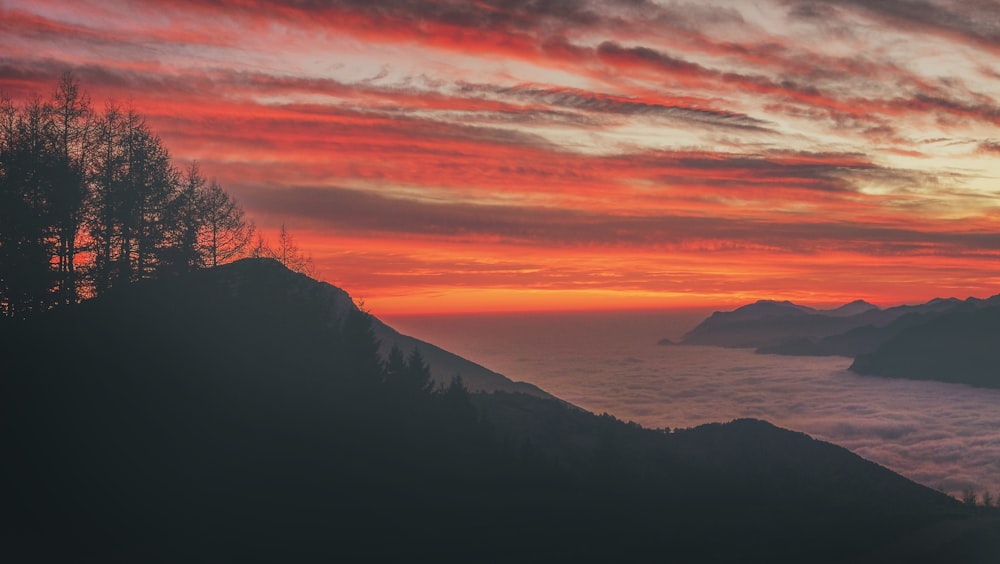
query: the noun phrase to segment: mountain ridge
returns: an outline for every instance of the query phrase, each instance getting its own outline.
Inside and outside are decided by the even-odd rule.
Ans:
[[[1000,294],[987,298],[935,298],[921,304],[905,305],[882,309],[859,300],[831,310],[817,310],[789,302],[760,300],[728,312],[715,312],[685,335],[680,344],[708,345],[741,348],[754,348],[757,353],[799,356],[842,356],[856,358],[850,370],[863,374],[955,382],[987,387],[1000,387],[1000,383],[988,369],[1000,362],[990,338],[998,329],[992,311],[1000,311]],[[966,325],[955,324],[955,319],[965,320]],[[959,333],[964,339],[955,339]]]
[[[795,354],[780,352],[780,347],[789,342],[801,342],[804,338],[816,342],[824,338],[840,335],[852,330],[868,326],[881,329],[909,314],[939,314],[962,308],[987,307],[1000,304],[1000,295],[984,299],[970,297],[965,300],[954,298],[935,298],[921,304],[903,305],[882,309],[862,300],[857,300],[830,310],[820,310],[788,301],[761,300],[729,311],[716,311],[685,335],[680,342],[684,344],[696,344],[743,348],[767,348],[777,354]]]
[[[550,394],[529,383],[512,381],[498,373],[427,342],[401,333],[376,317],[372,315],[373,329],[380,342],[380,351],[384,357],[394,345],[407,352],[416,347],[430,366],[432,379],[438,386],[445,386],[457,375],[461,375],[465,386],[472,391],[501,391],[518,392],[545,398],[552,398]],[[254,277],[254,283],[280,284],[283,277],[290,293],[299,294],[323,304],[328,313],[327,322],[331,326],[350,310],[361,311],[347,291],[326,282],[311,279],[307,275],[286,269],[278,260],[268,258],[238,260],[203,272],[224,279],[234,294],[238,296],[240,287]]]
[[[671,431],[650,429],[581,410],[556,399],[502,391],[471,394],[456,384],[434,392],[397,386],[380,355],[371,318],[350,305],[349,296],[271,263],[252,262],[148,283],[24,322],[0,324],[0,350],[10,370],[0,379],[0,411],[10,463],[0,467],[0,516],[16,526],[0,532],[6,551],[22,550],[39,560],[96,562],[262,560],[266,561],[399,560],[471,561],[648,561],[652,554],[682,562],[829,562],[855,559],[940,522],[968,522],[976,517],[956,501],[831,444],[760,421],[740,420]],[[951,548],[935,545],[944,552],[936,562],[950,562]]]

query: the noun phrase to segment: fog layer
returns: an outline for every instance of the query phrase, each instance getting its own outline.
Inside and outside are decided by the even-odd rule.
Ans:
[[[759,418],[842,446],[925,485],[956,495],[965,487],[1000,492],[1000,392],[961,385],[860,376],[847,371],[852,359],[840,357],[787,357],[755,354],[749,350],[709,347],[656,345],[662,337],[676,339],[705,316],[703,312],[668,312],[412,317],[391,318],[386,321],[400,330],[439,345],[516,380],[527,381],[590,411],[604,412],[651,427],[685,427],[743,417]]]

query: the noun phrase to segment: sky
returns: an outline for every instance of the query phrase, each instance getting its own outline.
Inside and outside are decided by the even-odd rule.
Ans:
[[[479,1],[159,0],[0,0],[0,90],[15,100],[50,94],[63,71],[72,70],[100,111],[109,97],[135,106],[181,166],[194,159],[236,199],[271,241],[283,223],[314,262],[317,277],[346,289],[377,315],[436,312],[732,306],[764,298],[827,306],[860,298],[881,305],[921,302],[937,297],[992,296],[1000,290],[1000,2],[993,0],[787,0],[671,2],[651,0],[483,0]]]

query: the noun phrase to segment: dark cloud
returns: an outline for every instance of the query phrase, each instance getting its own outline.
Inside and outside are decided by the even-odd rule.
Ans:
[[[766,247],[809,254],[822,247],[833,245],[842,250],[888,255],[910,253],[944,254],[956,256],[969,252],[1000,251],[1000,233],[964,232],[957,222],[954,231],[932,232],[860,223],[780,221],[774,218],[698,217],[670,215],[620,216],[603,213],[511,204],[486,204],[443,202],[382,195],[375,192],[341,188],[286,188],[242,187],[239,192],[241,199],[249,209],[261,214],[296,218],[342,232],[426,235],[454,238],[477,237],[501,238],[511,243],[538,245],[629,245],[652,246],[696,244],[700,241],[723,241],[730,249]]]
[[[853,7],[874,15],[905,30],[909,30],[913,28],[965,39],[973,43],[995,47],[1000,47],[1000,20],[989,16],[1000,12],[1000,3],[993,0],[950,0],[935,2],[924,0],[882,0],[875,2],[864,0],[830,0],[830,3]]]
[[[995,140],[991,139],[979,143],[978,148],[979,151],[984,153],[1000,155],[1000,140]]]
[[[562,88],[546,88],[526,86],[502,87],[478,84],[461,84],[462,91],[472,93],[485,93],[593,113],[662,118],[670,120],[696,122],[709,126],[729,127],[766,132],[770,131],[768,122],[735,112],[722,111],[684,105],[672,105],[643,101],[638,99],[597,92],[592,92]]]

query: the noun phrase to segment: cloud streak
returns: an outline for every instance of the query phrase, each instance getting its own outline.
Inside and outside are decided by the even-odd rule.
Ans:
[[[884,2],[773,0],[751,3],[545,0],[337,2],[263,0],[66,2],[8,0],[0,10],[0,89],[17,101],[48,93],[63,70],[73,69],[93,98],[134,104],[181,163],[196,159],[246,205],[265,231],[285,222],[305,233],[323,273],[377,304],[377,293],[446,293],[449,278],[512,306],[517,284],[570,294],[580,287],[674,302],[686,291],[696,300],[727,299],[765,288],[892,302],[994,292],[1000,213],[996,197],[1000,79],[996,25],[978,15],[996,3],[902,0]],[[449,268],[448,263],[512,265],[511,269]],[[382,260],[396,265],[391,274],[369,272]],[[666,273],[658,263],[678,265]]]

